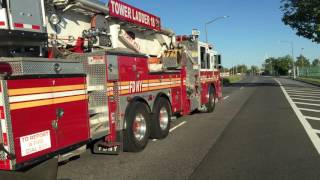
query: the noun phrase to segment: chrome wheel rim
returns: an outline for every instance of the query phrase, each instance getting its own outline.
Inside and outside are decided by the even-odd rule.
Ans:
[[[169,122],[169,114],[166,108],[164,107],[163,106],[160,110],[159,115],[160,127],[162,130],[166,130]]]
[[[135,138],[140,141],[141,140],[145,137],[147,129],[145,117],[141,114],[137,114],[134,120],[133,125],[133,133]]]

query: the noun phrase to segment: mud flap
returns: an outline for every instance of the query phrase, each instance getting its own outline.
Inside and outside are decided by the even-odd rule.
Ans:
[[[33,180],[37,179],[46,180],[56,180],[57,178],[58,164],[58,159],[56,158],[52,158],[27,170],[23,171],[0,171],[0,179],[3,180]]]
[[[121,149],[121,144],[119,143],[107,143],[102,140],[101,140],[97,142],[96,142],[93,147],[93,153],[96,154],[102,154],[113,155],[117,155],[121,153],[119,152],[123,151]]]
[[[105,140],[100,140],[94,143],[93,148],[92,146],[92,151],[94,154],[98,154],[115,155],[119,155],[122,151],[123,153],[123,132],[121,131],[117,131],[116,134],[116,140],[117,138],[118,142],[108,142],[110,143],[103,141]]]

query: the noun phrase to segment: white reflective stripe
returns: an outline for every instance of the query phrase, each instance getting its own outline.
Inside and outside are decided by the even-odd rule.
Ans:
[[[165,85],[169,85],[172,83],[170,82],[163,82],[159,83],[150,83],[149,86],[158,86]]]
[[[28,24],[23,24],[25,29],[32,29],[32,25]]]
[[[2,133],[7,133],[7,130],[6,121],[3,119],[0,120],[1,122],[1,127]]]
[[[113,91],[113,87],[109,87],[108,89],[107,87],[107,91]]]
[[[68,96],[81,95],[85,94],[87,92],[84,90],[77,90],[73,91],[61,92],[52,93],[36,94],[32,95],[14,96],[9,98],[9,102],[12,103],[28,101],[38,100],[54,98],[64,97]]]
[[[181,82],[182,81],[173,81],[172,84],[179,84],[180,86]]]
[[[129,89],[129,86],[121,86],[121,90],[125,90]]]

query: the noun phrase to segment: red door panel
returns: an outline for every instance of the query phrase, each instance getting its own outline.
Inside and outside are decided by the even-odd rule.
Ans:
[[[52,122],[55,118],[55,109],[50,94],[52,84],[51,79],[27,79],[23,80],[8,80],[7,83],[9,93],[10,109],[10,114],[11,118],[15,152],[16,156],[16,162],[19,163],[44,155],[55,151],[57,146],[56,132],[52,128]]]
[[[88,140],[90,136],[89,133],[90,131],[88,119],[88,104],[86,92],[85,77],[81,78],[59,78],[55,79],[54,87],[63,87],[60,89],[67,89],[67,90],[54,93],[54,99],[53,101],[55,105],[55,112],[58,126],[56,131],[57,135],[58,143],[58,148],[60,149]]]

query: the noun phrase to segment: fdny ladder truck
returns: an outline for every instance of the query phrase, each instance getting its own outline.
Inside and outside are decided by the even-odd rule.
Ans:
[[[221,63],[220,56],[214,50],[212,45],[199,41],[199,32],[193,31],[191,36],[177,36],[170,30],[162,28],[160,18],[118,0],[105,1],[101,0],[0,0],[0,171],[18,171],[55,157],[62,161],[85,151],[90,147],[94,153],[109,154],[117,154],[122,151],[137,152],[145,149],[149,138],[162,139],[168,135],[172,117],[190,114],[193,110],[212,112],[218,99],[222,97],[219,68]]]

